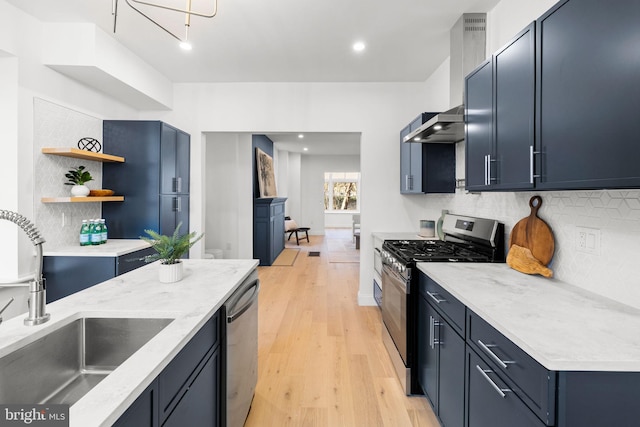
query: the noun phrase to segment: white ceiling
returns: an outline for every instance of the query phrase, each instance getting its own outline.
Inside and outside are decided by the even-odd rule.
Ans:
[[[44,22],[85,22],[94,23],[173,82],[423,82],[449,56],[449,31],[462,13],[489,12],[499,0],[315,0],[283,0],[271,1],[249,0],[219,0],[217,16],[211,19],[192,17],[189,37],[194,49],[187,52],[180,49],[176,40],[133,10],[125,0],[118,0],[117,29],[113,34],[112,0],[5,0]],[[307,134],[304,140],[299,140],[296,133],[268,134],[278,149],[309,154],[360,154],[360,135],[348,133]],[[146,7],[145,12],[179,36],[184,34],[184,14]],[[212,10],[213,0],[192,0],[193,10]],[[186,0],[150,0],[181,8],[185,6]],[[360,53],[352,52],[352,44],[357,41],[366,42],[366,49]]]
[[[360,133],[336,133],[324,132],[322,133],[272,133],[266,134],[274,143],[276,149],[286,151],[308,155],[360,155]],[[303,134],[303,138],[298,137]],[[308,148],[305,152],[304,148]]]
[[[117,32],[113,34],[112,0],[6,0],[10,3],[45,22],[93,22],[174,82],[424,82],[449,54],[449,30],[462,13],[489,11],[500,0],[279,0],[275,1],[253,0],[219,0],[217,17],[211,18],[192,17],[190,38],[194,47],[190,52],[181,51],[177,41],[137,13],[123,0],[118,0]],[[182,37],[184,30],[184,14],[146,7],[145,12]],[[192,0],[194,10],[212,10],[213,0]],[[357,55],[350,47],[357,40],[365,41],[367,49]],[[187,0],[150,0],[183,8]]]

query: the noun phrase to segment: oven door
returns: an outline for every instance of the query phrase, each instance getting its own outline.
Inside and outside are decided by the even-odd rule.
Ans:
[[[407,365],[407,312],[408,288],[405,279],[395,272],[387,265],[383,263],[382,274],[382,319],[406,367]]]

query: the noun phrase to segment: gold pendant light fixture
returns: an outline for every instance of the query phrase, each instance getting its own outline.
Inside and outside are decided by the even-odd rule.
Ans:
[[[189,42],[189,30],[191,23],[191,15],[207,18],[213,18],[217,13],[217,0],[212,0],[212,11],[197,11],[192,9],[192,0],[186,0],[185,8],[178,8],[154,2],[138,0],[125,0],[128,5],[134,10],[164,31],[180,42],[180,46],[186,50],[190,50],[191,46]],[[139,5],[147,6],[185,14],[185,30],[184,37],[179,36],[152,18],[141,10]],[[118,0],[112,0],[113,32],[117,32],[116,31]]]

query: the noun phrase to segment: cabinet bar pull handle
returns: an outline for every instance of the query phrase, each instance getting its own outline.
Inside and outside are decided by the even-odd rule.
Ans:
[[[496,345],[490,344],[484,344],[481,340],[477,340],[478,343],[483,351],[488,355],[497,363],[504,369],[508,369],[508,364],[512,364],[517,363],[514,361],[504,361],[497,356],[490,348],[498,347]]]
[[[427,295],[432,298],[432,300],[439,304],[446,301],[447,300],[438,298],[438,294],[427,291]]]
[[[486,380],[502,398],[505,398],[506,396],[505,392],[512,392],[512,390],[507,388],[500,388],[488,375],[488,373],[493,373],[493,371],[491,370],[486,370],[482,369],[479,365],[476,365],[476,368],[480,373]]]
[[[181,177],[177,177],[176,180],[176,192],[181,193],[182,191],[182,181]]]
[[[487,157],[487,185],[491,185],[491,181],[497,181],[497,178],[492,178],[491,175],[491,162],[496,162],[496,159],[491,160],[491,155],[490,153]]]
[[[405,190],[409,190],[409,175],[405,175]]]
[[[436,320],[433,316],[430,316],[430,346],[433,350],[435,346],[441,344],[441,341],[435,339],[435,337],[436,327],[440,326],[440,322]]]
[[[529,151],[530,153],[530,183],[533,184],[534,182],[534,178],[540,178],[540,175],[535,175],[534,172],[534,155],[538,154],[542,154],[541,153],[540,151],[534,151],[534,148],[532,144]]]
[[[485,155],[484,158],[484,184],[487,185],[488,185],[488,155]]]

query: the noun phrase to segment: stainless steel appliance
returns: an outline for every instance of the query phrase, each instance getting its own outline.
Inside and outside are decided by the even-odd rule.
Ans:
[[[494,220],[447,214],[443,220],[444,240],[385,240],[382,247],[382,300],[383,340],[406,394],[421,393],[416,380],[410,372],[416,363],[417,354],[417,281],[416,262],[504,262],[504,225]]]
[[[255,269],[251,274],[225,303],[226,321],[225,319],[226,331],[226,427],[243,427],[249,412],[253,398],[257,381],[258,335],[258,306],[259,282],[257,273]]]

